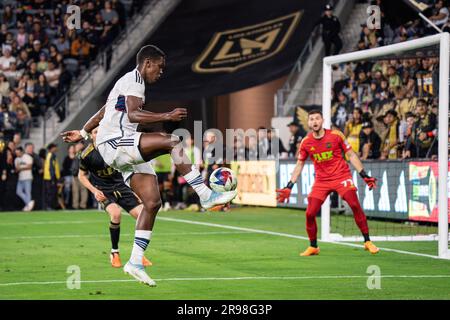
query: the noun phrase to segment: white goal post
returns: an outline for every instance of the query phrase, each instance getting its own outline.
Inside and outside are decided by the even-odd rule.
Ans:
[[[422,48],[428,46],[439,45],[439,108],[438,112],[439,116],[438,125],[438,172],[439,176],[438,191],[438,209],[439,213],[438,224],[438,258],[450,259],[450,254],[448,246],[449,237],[448,228],[448,189],[447,185],[448,169],[448,125],[449,103],[449,85],[450,33],[441,33],[439,34],[386,46],[365,50],[327,57],[323,59],[323,104],[324,127],[330,128],[331,120],[332,65],[374,58]],[[321,229],[321,237],[322,241],[338,241],[331,236],[330,229],[330,202],[329,197],[322,206]]]

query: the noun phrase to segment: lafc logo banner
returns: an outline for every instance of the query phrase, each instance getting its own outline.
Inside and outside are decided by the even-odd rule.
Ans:
[[[291,14],[258,24],[247,26],[242,28],[223,31],[214,34],[211,40],[203,52],[192,66],[193,71],[199,73],[233,72],[241,68],[261,61],[269,58],[275,55],[283,49],[300,21],[303,12],[298,11]]]

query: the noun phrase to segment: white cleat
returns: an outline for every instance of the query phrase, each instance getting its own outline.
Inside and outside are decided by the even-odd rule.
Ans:
[[[143,265],[136,265],[128,261],[124,267],[123,269],[125,273],[130,275],[135,278],[135,279],[141,283],[143,283],[151,287],[155,287],[156,286],[156,282],[148,276]]]
[[[232,190],[234,191],[220,192],[212,191],[210,198],[208,200],[204,201],[201,200],[201,206],[206,209],[209,209],[213,207],[218,205],[222,205],[232,201],[236,196],[237,194],[237,190]]]

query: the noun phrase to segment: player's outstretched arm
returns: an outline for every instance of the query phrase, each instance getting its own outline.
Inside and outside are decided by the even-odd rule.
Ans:
[[[103,193],[103,192],[98,189],[89,181],[88,177],[87,172],[81,169],[79,169],[78,176],[78,178],[81,184],[85,187],[92,193],[93,193],[97,201],[102,202],[106,200],[106,198]]]
[[[128,118],[131,123],[140,123],[138,124],[151,123],[165,121],[180,121],[187,117],[187,110],[184,108],[176,108],[170,112],[164,113],[155,113],[147,111],[142,109],[143,105],[142,99],[134,96],[127,96],[126,102]]]
[[[105,112],[106,105],[104,105],[101,109],[88,120],[85,124],[82,130],[74,130],[68,131],[61,133],[64,142],[73,143],[74,143],[86,138],[91,131],[97,127],[102,119],[103,119]]]
[[[289,202],[289,198],[293,187],[298,179],[301,173],[304,166],[304,161],[298,160],[293,172],[291,175],[291,178],[285,188],[276,190],[277,194],[277,202],[282,203],[287,202],[285,201]]]
[[[362,163],[358,156],[353,150],[350,150],[346,152],[346,154],[350,162],[354,167],[361,177],[369,187],[369,190],[372,190],[375,186],[376,188],[376,183],[377,179],[369,176],[365,171]]]

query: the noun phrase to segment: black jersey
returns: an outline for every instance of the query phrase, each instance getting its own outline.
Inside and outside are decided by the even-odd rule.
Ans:
[[[93,144],[89,144],[83,151],[80,155],[80,169],[90,173],[90,182],[96,187],[103,191],[106,189],[108,190],[115,189],[126,186],[123,180],[122,174],[106,164],[98,151]]]

